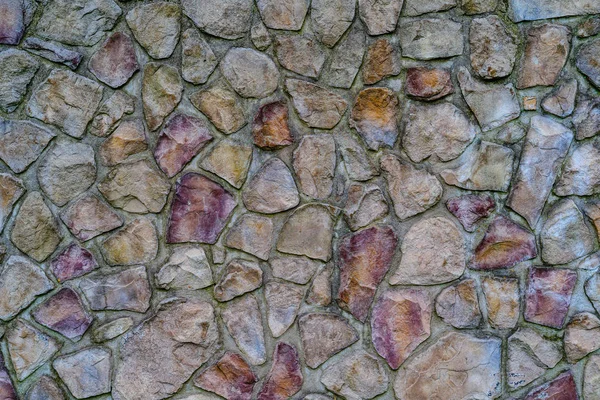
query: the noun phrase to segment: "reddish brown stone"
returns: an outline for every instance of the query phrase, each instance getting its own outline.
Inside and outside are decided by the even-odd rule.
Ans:
[[[487,195],[478,195],[469,194],[449,199],[446,205],[449,211],[456,217],[466,230],[470,232],[474,231],[476,223],[482,219],[490,215],[495,208],[496,204],[493,198]]]
[[[84,275],[98,267],[98,265],[92,254],[86,249],[79,246],[75,243],[72,244],[65,248],[59,255],[54,258],[50,264],[50,268],[52,271],[58,282],[69,280]]]
[[[385,39],[380,39],[369,46],[363,68],[363,80],[364,84],[369,85],[376,83],[387,77],[399,74],[400,72],[400,58],[391,43]]]
[[[524,317],[527,321],[559,329],[563,326],[571,302],[571,298],[577,279],[577,272],[572,270],[552,268],[532,268],[529,273],[529,278],[526,293],[526,303]]]
[[[338,304],[363,323],[366,318],[378,286],[391,266],[391,262],[398,242],[398,238],[390,226],[372,227],[344,237],[341,241],[339,248],[340,272],[340,285],[337,296]]]
[[[95,54],[91,57],[88,68],[99,80],[114,88],[117,88],[125,84],[139,68],[132,39],[127,35],[121,32],[116,32],[106,39],[106,40]]]
[[[175,243],[194,242],[214,244],[223,229],[230,214],[236,206],[235,198],[220,185],[201,175],[193,173],[188,173],[179,179],[174,198],[172,202],[167,235],[167,243]]]
[[[503,216],[496,216],[490,225],[484,237],[477,247],[470,267],[474,269],[491,270],[511,267],[520,262],[537,257],[537,250],[535,236],[529,231],[520,225]]]
[[[17,394],[9,375],[4,359],[0,351],[0,398],[3,400],[18,400]]]
[[[523,400],[578,400],[578,398],[576,383],[571,372],[567,371],[551,381],[532,390]]]
[[[454,92],[454,88],[452,83],[450,71],[442,69],[431,69],[423,67],[408,68],[406,78],[405,93],[420,100],[431,101],[439,99]]]
[[[288,110],[287,105],[283,102],[274,102],[262,106],[255,117],[252,130],[254,138],[255,145],[261,148],[268,149],[274,149],[292,144],[294,141],[288,126]]]
[[[32,314],[34,319],[39,323],[65,336],[70,339],[76,339],[80,337],[85,333],[92,322],[92,318],[83,307],[80,297],[75,291],[69,288],[63,288],[39,306]]]
[[[216,363],[205,370],[195,379],[194,384],[202,389],[215,393],[228,400],[251,400],[254,386],[258,379],[250,367],[246,362],[239,354],[228,352]]]
[[[297,350],[291,345],[284,342],[279,342],[276,347],[273,356],[273,363],[262,388],[258,395],[258,400],[286,400],[290,398],[301,389],[303,382],[303,376],[301,370],[301,366]]]

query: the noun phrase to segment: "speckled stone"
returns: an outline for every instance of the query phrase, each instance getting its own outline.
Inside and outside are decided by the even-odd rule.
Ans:
[[[13,49],[9,49],[0,52],[0,89],[4,95],[0,99],[0,109],[9,113],[15,111],[18,106],[26,95],[28,86],[34,77],[40,66],[39,61],[24,51]]]
[[[366,53],[363,69],[363,83],[366,85],[374,84],[390,76],[399,75],[401,66],[400,63],[400,57],[393,45],[387,39],[379,39],[369,46]]]
[[[321,262],[304,257],[298,256],[286,256],[284,257],[277,257],[270,260],[270,264],[273,276],[282,279],[295,283],[303,285],[309,282],[321,264]]]
[[[24,171],[38,158],[49,143],[56,135],[45,127],[27,121],[7,120],[0,117],[0,159],[6,163],[13,172],[20,173]]]
[[[356,2],[353,0],[311,0],[311,17],[312,25],[318,39],[324,44],[329,47],[334,47],[346,31],[350,26],[355,15]]]
[[[27,26],[31,21],[37,5],[31,0],[7,0],[1,5],[0,13],[4,16],[0,24],[0,43],[4,44],[15,45],[19,43],[24,33]],[[9,397],[10,391],[7,387],[6,394],[4,393],[10,400],[13,398]],[[10,386],[10,380],[7,385]]]
[[[363,350],[359,350],[347,356],[336,363],[326,368],[321,377],[321,383],[331,391],[348,399],[371,399],[383,393],[387,390],[389,383],[387,373],[381,361]]]
[[[333,135],[325,134],[320,135],[306,135],[303,137],[293,153],[293,168],[299,183],[300,190],[306,195],[315,199],[326,199],[332,194],[336,165],[336,147]]]
[[[282,30],[291,30],[296,31],[301,29],[306,15],[308,11],[310,2],[309,0],[257,0],[257,7],[264,23],[268,28]]]
[[[111,351],[102,347],[89,347],[56,359],[52,363],[53,367],[64,382],[72,395],[78,399],[82,399],[110,392],[112,368],[111,363]]]
[[[209,44],[201,37],[197,30],[193,28],[189,28],[181,34],[182,46],[181,50],[182,58],[182,78],[186,81],[195,84],[204,84],[208,79],[217,66],[218,62],[217,58]]]
[[[573,376],[569,370],[553,380],[534,389],[523,399],[526,400],[539,400],[557,398],[568,400],[578,400],[577,386]]]
[[[404,0],[392,0],[388,2],[380,2],[376,0],[359,0],[358,5],[360,18],[367,28],[369,35],[379,35],[389,33],[395,30]]]
[[[507,28],[500,18],[495,15],[491,15],[484,18],[477,18],[472,20],[469,33],[470,55],[471,66],[476,74],[485,79],[493,79],[505,77],[511,74],[515,63],[518,42],[514,35],[508,32]]]
[[[16,203],[22,196],[25,192],[23,181],[7,173],[0,173],[0,233],[4,229],[5,225],[11,214],[14,206]]]
[[[482,318],[477,295],[477,282],[473,279],[465,279],[442,290],[437,297],[435,304],[436,313],[447,323],[459,329],[470,328],[476,328],[480,323]]]
[[[325,55],[316,40],[308,36],[294,35],[278,35],[274,41],[274,47],[276,55],[280,65],[284,68],[300,75],[312,78],[318,78],[325,62]]]
[[[596,87],[600,87],[600,66],[598,66],[599,61],[598,52],[600,49],[600,40],[594,40],[593,42],[587,43],[580,48],[577,57],[576,63],[577,67]]]
[[[464,50],[463,37],[463,29],[462,24],[449,19],[427,18],[422,19],[418,19],[405,23],[400,33],[400,40],[403,57],[412,58],[420,60],[428,60],[441,58],[445,58],[462,55]]]

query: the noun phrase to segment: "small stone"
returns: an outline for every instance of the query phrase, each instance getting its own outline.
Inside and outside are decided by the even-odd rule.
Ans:
[[[574,315],[565,330],[564,341],[564,346],[567,359],[569,363],[573,364],[582,359],[590,353],[600,349],[600,320],[594,314],[587,312]]]
[[[148,149],[148,145],[144,125],[141,119],[127,120],[120,124],[110,137],[101,144],[99,151],[99,155],[102,163],[108,166],[114,166],[127,160],[132,155],[140,153]]]
[[[40,65],[39,61],[24,51],[13,49],[10,49],[0,52],[0,90],[2,93],[0,100],[0,109],[6,112],[14,112],[18,106],[26,95],[28,87],[38,70]]]
[[[264,23],[268,28],[282,30],[289,30],[296,31],[301,29],[310,4],[310,0],[257,0],[257,7]]]
[[[24,253],[39,262],[43,261],[54,252],[61,240],[61,236],[56,219],[46,204],[42,196],[39,192],[29,192],[22,204],[15,218],[14,226],[11,233],[11,240],[16,247]]]
[[[214,283],[211,268],[204,250],[199,246],[185,245],[187,246],[176,247],[167,261],[156,274],[156,283],[158,287],[168,290],[178,289],[189,290],[196,290],[203,289],[210,286]]]
[[[504,85],[495,85],[485,84],[475,81],[465,67],[460,67],[458,77],[464,99],[472,110],[480,125],[483,131],[488,131],[501,126],[510,121],[519,117],[521,110],[519,103],[516,96],[516,92],[512,84]]]
[[[596,354],[589,357],[585,364],[583,383],[583,392],[584,398],[588,399],[592,398],[598,393],[600,389],[600,356]]]
[[[62,282],[82,276],[99,267],[92,253],[86,249],[79,246],[74,242],[59,253],[59,255],[54,258],[50,264],[50,268],[53,274],[56,278],[58,282]]]
[[[172,201],[167,236],[167,243],[176,243],[193,242],[214,244],[217,240],[236,204],[234,197],[219,184],[201,175],[194,173],[189,173],[178,179],[174,196]]]
[[[316,274],[306,298],[306,304],[326,307],[332,302],[332,283],[333,267],[330,265],[324,267]]]
[[[91,46],[99,42],[108,31],[112,30],[122,13],[121,8],[112,0],[56,0],[44,4],[43,13],[36,25],[36,34],[44,38],[58,41],[67,44],[77,46]],[[79,104],[76,101],[69,104]]]
[[[403,56],[405,57],[422,60],[427,60],[457,56],[463,54],[463,41],[462,24],[453,21],[448,19],[419,19],[406,23],[403,27],[400,34],[400,40]]]
[[[398,136],[397,118],[398,114],[398,99],[392,90],[385,88],[369,88],[361,91],[356,98],[351,115],[350,126],[356,129],[366,143],[369,149],[377,151],[384,146],[392,148]]]
[[[511,18],[515,22],[554,18],[569,16],[592,14],[600,13],[600,4],[583,0],[573,0],[565,3],[565,2],[554,0],[510,0],[511,9],[512,13]]]
[[[536,400],[553,399],[578,400],[577,386],[573,377],[570,371],[568,371],[560,375],[555,379],[532,390],[523,400]]]
[[[10,174],[6,173],[0,173],[0,231],[1,233],[12,212],[14,206],[25,192],[25,188],[22,180],[17,178]]]
[[[572,114],[574,110],[578,86],[577,79],[571,79],[566,81],[554,90],[552,93],[545,97],[541,104],[544,111],[555,115],[564,118]]]
[[[531,118],[531,123],[521,155],[521,161],[518,169],[507,201],[507,205],[526,219],[530,226],[535,226],[541,214],[542,210],[558,174],[559,170],[567,153],[573,138],[573,133],[564,126],[546,117],[535,116]]]
[[[29,324],[20,319],[10,326],[6,333],[6,342],[8,351],[12,363],[19,381],[22,381],[28,377],[44,364],[60,349],[61,345],[57,340],[43,333]]]
[[[443,189],[438,179],[425,169],[418,169],[411,164],[403,162],[394,155],[389,154],[381,157],[381,166],[388,185],[388,192],[394,204],[394,209],[397,217],[403,220],[423,212],[437,204],[441,198],[443,193]]]
[[[151,221],[147,219],[136,219],[126,225],[120,230],[109,237],[102,244],[103,255],[106,262],[110,265],[133,265],[152,262],[158,253],[158,239],[156,229]]]
[[[214,297],[221,302],[225,302],[249,292],[253,291],[262,285],[263,277],[263,272],[258,263],[240,259],[234,259],[228,263],[214,288]]]
[[[272,259],[270,263],[273,277],[283,279],[295,283],[303,285],[309,282],[321,264],[320,262],[305,257],[295,256],[287,256],[285,257],[279,257]]]
[[[359,337],[357,332],[348,322],[345,318],[331,313],[312,313],[301,316],[298,322],[304,355],[306,364],[311,368],[315,369],[334,355],[357,341]]]
[[[585,38],[597,35],[600,31],[600,17],[592,16],[579,23],[576,33],[579,38]]]
[[[82,241],[87,241],[97,236],[115,229],[123,225],[123,220],[116,212],[94,195],[89,195],[79,199],[67,207],[61,214],[61,219],[69,229],[73,235]]]
[[[405,0],[403,16],[417,16],[428,13],[435,12],[445,11],[451,9],[457,5],[457,0],[432,0],[428,2],[421,2],[417,0]]]
[[[6,0],[0,7],[0,14],[4,16],[0,23],[0,44],[15,45],[19,43],[27,27],[31,21],[36,8],[36,3],[30,0]],[[10,381],[7,381],[6,395],[8,400],[12,400],[10,386]],[[0,392],[3,396],[5,392]]]
[[[100,343],[105,342],[113,339],[123,334],[129,330],[133,326],[134,322],[131,317],[121,317],[105,323],[99,326],[92,331],[91,338],[93,342]]]
[[[389,208],[385,198],[380,188],[374,184],[363,184],[353,183],[348,189],[348,198],[344,210],[345,219],[350,229],[354,231],[367,226],[377,220],[383,218],[388,214]]]
[[[527,96],[523,97],[523,109],[526,111],[536,111],[537,109],[537,97],[533,96]]]
[[[244,48],[234,47],[229,50],[220,63],[221,72],[232,87],[239,95],[245,98],[263,98],[272,94],[277,88],[280,75],[275,64],[271,58],[265,54],[249,48]]]
[[[72,70],[76,70],[83,58],[83,54],[69,49],[53,42],[47,41],[34,37],[27,37],[23,43],[23,47],[29,52],[44,58],[50,61],[62,64],[68,67]]]
[[[80,194],[86,191],[96,180],[96,173],[95,154],[93,148],[87,144],[61,141],[55,144],[46,154],[39,165],[37,173],[38,181],[42,190],[50,200],[58,206],[62,206]]]
[[[182,78],[188,82],[198,85],[206,83],[209,77],[218,65],[217,58],[209,44],[201,36],[195,28],[190,28],[182,33]],[[184,12],[186,7],[184,2]],[[203,13],[208,15],[211,13]]]
[[[576,129],[576,139],[580,140],[594,136],[600,133],[600,100],[598,99],[583,98],[578,103],[578,105],[573,116],[573,123]]]
[[[65,396],[62,390],[58,384],[48,375],[44,375],[27,391],[26,400],[65,400]]]
[[[471,279],[467,279],[443,289],[438,296],[435,303],[436,313],[447,323],[456,328],[462,329],[467,328],[477,328],[482,320],[477,294],[477,288],[475,280]]]
[[[563,25],[549,24],[531,27],[527,32],[527,42],[518,73],[517,88],[522,89],[540,85],[545,86],[552,86],[556,81],[566,62],[570,49],[570,45],[571,33],[569,28]]]
[[[179,4],[164,2],[155,2],[148,4],[141,4],[129,11],[126,16],[126,22],[136,39],[152,58],[161,59],[170,57],[179,41],[181,10]]]
[[[137,161],[118,165],[109,171],[105,178],[98,185],[98,189],[109,202],[113,206],[128,212],[141,214],[150,213],[158,213],[163,209],[170,191],[171,186],[168,180],[153,165],[149,160],[145,159]]]
[[[389,41],[385,39],[379,39],[369,46],[367,50],[366,57],[363,68],[363,83],[367,85],[375,84],[376,83],[387,77],[397,75],[400,73],[400,58],[395,49]]]
[[[552,268],[532,268],[529,273],[528,285],[526,291],[525,308],[524,317],[526,321],[558,329],[562,328],[571,302],[571,298],[577,279],[577,272],[572,270]]]
[[[131,96],[120,91],[117,91],[104,102],[99,109],[97,114],[92,121],[90,125],[89,132],[93,135],[100,137],[108,136],[119,124],[124,115],[133,113],[135,108],[134,98]]]
[[[404,284],[425,285],[439,284],[449,282],[458,278],[462,275],[465,269],[465,245],[463,236],[454,223],[445,217],[432,217],[420,221],[413,225],[405,236],[401,245],[402,258],[398,268],[389,280],[392,285]]]
[[[312,26],[319,40],[328,47],[334,47],[352,23],[355,15],[355,10],[356,4],[354,0],[313,0],[311,3],[311,16]]]
[[[519,280],[514,278],[486,277],[482,283],[483,292],[487,309],[488,322],[496,329],[511,329],[515,327],[518,322],[520,311],[520,299]]]
[[[36,124],[26,121],[17,121],[0,118],[0,158],[16,173],[20,173],[26,170],[40,155],[49,143],[56,135],[51,131]]]
[[[514,122],[507,125],[497,133],[496,138],[500,141],[507,144],[513,144],[519,142],[527,133],[525,129],[519,122]]]
[[[225,244],[229,247],[241,250],[257,257],[263,260],[268,260],[272,246],[274,231],[273,221],[270,218],[254,214],[244,214],[234,224],[229,231],[225,239]]]
[[[376,301],[372,311],[371,322],[372,340],[376,350],[388,363],[392,369],[397,369],[410,355],[416,348],[430,336],[431,330],[430,326],[432,307],[430,296],[426,291],[414,289],[388,289]]]
[[[224,139],[219,142],[204,156],[200,165],[205,170],[211,172],[222,178],[237,189],[240,189],[246,180],[252,159],[252,147],[233,139]]]
[[[79,138],[84,134],[88,124],[92,119],[102,99],[103,87],[96,82],[67,70],[54,69],[50,74],[37,88],[32,95],[27,106],[27,115],[57,127],[72,137]],[[63,0],[56,0],[52,4],[63,2]]]
[[[450,71],[444,69],[421,67],[408,68],[406,73],[405,92],[408,95],[414,97],[419,100],[428,101],[433,101],[454,93],[454,87],[451,78]]]
[[[281,35],[276,37],[274,44],[275,52],[280,65],[284,68],[301,75],[313,78],[318,78],[325,61],[325,55],[316,41],[309,37],[297,35]]]
[[[309,197],[317,199],[326,199],[331,195],[333,187],[333,180],[335,173],[336,163],[335,142],[332,136],[328,134],[322,134],[320,135],[308,135],[304,136],[293,154],[293,166],[302,192]]]
[[[58,358],[53,361],[52,365],[73,396],[78,399],[82,399],[110,392],[111,388],[111,352],[105,348],[99,347],[90,347],[74,353]]]
[[[227,352],[213,365],[209,367],[194,379],[194,385],[203,389],[217,394],[228,400],[251,400],[254,386],[258,378],[244,359],[238,353]]]
[[[295,347],[285,342],[279,342],[276,347],[273,354],[273,363],[264,383],[262,388],[258,394],[257,400],[285,400],[290,398],[302,388],[303,378],[300,361]]]
[[[347,356],[336,363],[326,368],[321,377],[321,382],[327,389],[348,399],[371,399],[387,391],[389,383],[387,374],[383,365],[380,361],[363,350],[359,350]]]
[[[142,84],[142,97],[144,113],[149,130],[154,131],[160,127],[164,120],[175,108],[179,103],[182,97],[183,87],[182,81],[176,68],[168,65],[164,65],[153,63],[147,63],[144,68]],[[162,3],[153,3],[148,6]]]
[[[260,108],[254,119],[252,130],[255,145],[263,149],[277,149],[294,143],[294,139],[289,128],[288,117],[288,107],[283,101],[271,103],[265,105]]]
[[[277,245],[277,250],[283,253],[298,255],[303,255],[326,262],[331,258],[334,220],[329,208],[320,204],[308,204],[299,208],[286,220],[280,233]]]
[[[272,41],[271,37],[266,27],[260,18],[257,18],[251,29],[251,39],[254,46],[259,50],[263,51],[267,49],[271,45]]]
[[[142,313],[148,310],[150,303],[151,291],[144,265],[123,270],[114,274],[96,275],[84,278],[80,281],[79,286],[86,298],[91,309],[96,311],[109,310],[128,310]]]
[[[306,123],[309,127],[325,129],[331,129],[337,125],[347,109],[347,102],[340,96],[324,88],[305,81],[290,78],[285,80],[286,90],[292,98],[294,107],[300,119]]]
[[[341,133],[335,135],[336,142],[341,154],[348,177],[352,180],[357,181],[366,181],[379,174],[377,167],[374,164],[369,158],[365,149],[350,133]]]
[[[421,162],[433,156],[433,160],[449,161],[458,157],[472,141],[476,134],[476,128],[461,110],[449,103],[440,103],[428,105],[419,105],[412,102],[405,116],[406,122],[402,144],[410,159],[415,162]]]
[[[230,134],[238,131],[247,124],[243,109],[234,93],[228,90],[218,87],[213,87],[208,89],[194,93],[190,96],[190,100],[194,106],[207,117],[216,128],[226,134]]]
[[[17,395],[16,389],[13,384],[10,377],[8,369],[7,369],[5,361],[1,353],[0,354],[0,395],[6,400],[17,400],[19,399]]]
[[[268,160],[251,179],[245,188],[242,194],[244,204],[248,210],[262,213],[271,214],[280,212],[291,209],[297,206],[300,200],[297,188],[294,180],[288,167],[278,158],[275,157]]]
[[[127,35],[121,32],[115,32],[110,36],[94,54],[90,59],[88,68],[99,80],[113,88],[117,88],[125,84],[139,68],[132,39]]]
[[[92,323],[92,318],[84,308],[81,300],[78,294],[70,288],[65,287],[47,299],[31,313],[36,322],[51,329],[72,340],[79,340],[84,334]]]
[[[267,322],[274,338],[282,336],[290,327],[294,322],[305,294],[304,288],[293,284],[275,281],[271,281],[266,284],[264,293],[267,306]]]
[[[250,28],[250,24],[253,7],[253,0],[182,0],[183,13],[188,16],[199,29],[213,36],[226,39],[236,39],[244,37]]]
[[[367,28],[368,34],[374,36],[393,32],[396,28],[401,9],[403,4],[403,0],[394,0],[383,2],[376,0],[359,0],[358,5],[360,18]]]
[[[229,334],[232,336],[238,348],[245,354],[252,365],[260,365],[265,363],[266,359],[266,355],[262,317],[256,298],[250,294],[227,303],[221,313],[221,316]]]
[[[347,89],[351,87],[362,64],[365,47],[365,35],[362,29],[355,27],[351,31],[333,50],[329,63],[322,75],[321,80],[326,84],[333,87]]]
[[[340,284],[337,294],[337,300],[340,307],[349,312],[361,322],[365,321],[374,298],[376,290],[391,266],[398,242],[397,236],[390,226],[369,228],[343,237],[340,242],[339,247]]]
[[[480,195],[468,194],[461,196],[452,198],[447,201],[446,205],[448,209],[459,221],[466,231],[473,232],[476,228],[476,224],[481,220],[487,217],[495,210],[496,204],[493,198],[487,195]]]
[[[494,14],[484,18],[477,18],[472,20],[470,27],[469,39],[471,55],[470,56],[471,66],[476,74],[485,79],[492,79],[505,77],[511,74],[514,67],[517,50],[517,41],[515,37],[509,33],[505,25],[499,17]]]

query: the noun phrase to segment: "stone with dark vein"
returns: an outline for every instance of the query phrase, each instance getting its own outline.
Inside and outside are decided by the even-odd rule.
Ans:
[[[535,388],[526,395],[523,400],[535,400],[554,399],[577,400],[578,396],[577,385],[571,372],[571,370],[563,373],[551,381]]]
[[[103,103],[98,110],[89,127],[89,133],[95,136],[102,137],[106,137],[118,127],[123,117],[128,114],[132,114],[135,109],[135,102],[133,97],[121,91],[117,91],[106,100]]]
[[[544,111],[551,113],[562,118],[567,117],[573,113],[575,106],[576,97],[578,89],[578,83],[576,79],[570,79],[565,81],[546,97],[544,99],[541,104]]]
[[[26,95],[28,87],[34,77],[40,66],[39,61],[26,52],[14,49],[9,49],[0,52],[0,90],[3,94],[0,100],[0,108],[5,112],[11,112],[15,111]]]
[[[348,189],[348,198],[344,210],[345,219],[350,229],[354,231],[367,226],[377,220],[385,217],[388,213],[389,207],[381,189],[376,184],[365,184],[353,183]]]
[[[231,352],[226,352],[217,362],[200,373],[194,380],[194,385],[202,389],[215,393],[228,400],[251,400],[254,387],[258,378],[244,359],[239,354]]]

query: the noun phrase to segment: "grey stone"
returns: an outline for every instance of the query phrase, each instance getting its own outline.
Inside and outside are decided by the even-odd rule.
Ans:
[[[6,112],[12,112],[16,109],[23,99],[27,91],[27,88],[39,68],[40,64],[37,60],[27,53],[23,51],[14,49],[9,49],[0,52],[0,91],[2,95],[0,98],[0,108]]]
[[[156,2],[152,3],[139,5],[127,13],[126,18],[127,24],[131,30],[136,39],[151,57],[158,59],[170,57],[174,50],[179,40],[180,28],[181,8],[178,4],[163,2]]]
[[[48,375],[43,375],[35,384],[31,386],[27,392],[26,400],[65,400],[65,396],[64,393],[60,387],[55,381],[55,380]]]
[[[47,335],[23,320],[19,319],[14,322],[9,328],[6,333],[6,342],[9,355],[18,380],[22,381],[31,375],[44,364],[61,348],[61,344],[55,339]]]
[[[258,18],[252,26],[251,29],[251,39],[253,44],[257,49],[262,51],[266,49],[270,46],[272,42],[271,37],[266,27],[262,21]]]
[[[197,290],[205,288],[213,284],[213,280],[212,271],[206,255],[201,246],[186,245],[179,247],[175,247],[172,253],[167,261],[156,274],[155,280],[158,287],[168,290],[178,289],[193,290]]]
[[[257,0],[257,7],[264,23],[269,29],[290,30],[296,31],[301,29],[310,4],[310,0]]]
[[[84,278],[80,281],[79,286],[86,298],[91,309],[96,311],[105,310],[126,310],[140,312],[144,312],[148,310],[150,303],[151,291],[144,265],[123,270],[113,274],[100,275],[98,274]]]
[[[52,42],[33,37],[27,37],[23,43],[23,47],[29,52],[49,60],[50,61],[63,64],[73,70],[76,70],[83,58],[83,54],[72,50]]]
[[[353,0],[312,0],[311,5],[311,14],[312,26],[319,40],[328,47],[333,47],[351,25],[355,15],[356,2]]]
[[[144,68],[141,93],[143,105],[144,114],[149,130],[154,131],[160,127],[165,119],[175,108],[181,100],[183,91],[183,83],[176,68],[166,65],[151,63],[147,63]]]
[[[347,102],[340,96],[320,86],[308,82],[295,79],[286,79],[285,88],[292,98],[293,105],[301,120],[305,122],[309,127],[325,129],[331,129],[337,125],[347,109]]]
[[[89,132],[93,135],[101,137],[108,136],[112,131],[118,127],[121,120],[125,115],[133,113],[135,108],[134,98],[123,92],[117,91],[101,105],[89,128]]]
[[[432,0],[424,2],[419,0],[405,0],[403,11],[403,16],[417,16],[428,13],[434,12],[445,11],[451,9],[457,5],[457,0]]]
[[[583,0],[572,0],[568,1],[554,0],[510,0],[510,15],[512,20],[516,22],[553,18],[578,15],[582,15],[600,13],[600,4]]]
[[[485,79],[492,79],[504,77],[510,75],[514,67],[517,50],[517,40],[508,30],[500,18],[495,15],[486,17],[473,19],[470,26],[469,37],[471,66],[476,74]]]
[[[578,103],[577,107],[573,115],[573,124],[575,125],[576,133],[576,139],[580,140],[594,136],[600,133],[600,99],[582,98]]]
[[[332,298],[332,288],[333,266],[330,264],[322,268],[315,276],[308,292],[306,299],[306,304],[325,307],[331,304]]]
[[[396,29],[400,12],[402,8],[404,0],[394,0],[383,2],[376,0],[359,0],[358,2],[360,18],[367,28],[369,35],[379,35],[392,32]]]
[[[566,357],[569,363],[574,364],[593,352],[600,348],[600,321],[593,313],[583,312],[573,316],[571,320],[568,324],[565,330],[565,334],[563,338]]]
[[[334,355],[358,341],[359,337],[358,333],[346,319],[339,315],[331,313],[309,313],[299,317],[298,323],[304,356],[304,360],[309,367],[314,369],[318,367]]]
[[[321,80],[329,86],[346,89],[351,87],[360,68],[365,50],[365,34],[360,28],[353,28],[349,34],[334,48],[329,62],[321,76]]]
[[[556,183],[554,189],[554,193],[559,196],[567,196],[572,195],[585,196],[600,193],[600,139],[596,138],[589,141],[582,142],[575,145],[573,150],[564,163],[561,176]]]
[[[218,64],[217,58],[209,44],[201,36],[195,28],[190,28],[182,33],[182,78],[188,82],[195,84],[204,84],[215,69]]]
[[[296,207],[300,201],[298,192],[295,182],[289,169],[280,159],[274,157],[265,162],[255,175],[251,179],[242,192],[242,197],[244,204],[248,210],[269,214],[281,212]]]
[[[235,47],[230,49],[221,61],[220,68],[223,75],[240,96],[250,98],[263,98],[272,94],[277,88],[280,74],[273,60],[269,56],[252,49]]]
[[[349,400],[354,400],[371,399],[387,391],[389,383],[387,373],[382,363],[378,359],[362,350],[360,350],[347,356],[336,363],[326,368],[321,377],[321,383],[331,391]]]
[[[225,239],[225,244],[229,247],[241,250],[245,252],[253,255],[262,260],[268,260],[271,251],[274,234],[274,227],[272,219],[264,216],[249,213],[241,216],[230,229]]]
[[[578,86],[577,80],[571,79],[566,81],[559,86],[542,101],[542,108],[547,112],[563,118],[572,114],[574,110]]]
[[[597,35],[600,31],[600,18],[596,16],[592,16],[579,23],[576,33],[579,38],[585,38]]]
[[[56,135],[49,130],[37,124],[26,121],[7,120],[0,118],[0,158],[16,173],[20,173],[26,170],[40,155],[48,144]]]
[[[436,313],[447,323],[459,329],[478,327],[482,318],[477,295],[477,285],[475,279],[467,279],[443,289],[437,297],[435,304]]]
[[[348,189],[348,198],[344,209],[344,213],[346,221],[351,230],[355,231],[368,225],[379,219],[383,218],[388,214],[389,208],[385,198],[380,188],[374,184],[362,184],[354,183]]]
[[[82,399],[110,392],[111,358],[111,354],[108,350],[98,347],[91,347],[56,359],[53,363],[53,367],[64,382],[72,395],[78,399]]]
[[[4,230],[5,225],[11,214],[14,206],[25,192],[23,181],[7,173],[0,173],[0,232]]]
[[[600,390],[600,355],[594,354],[588,358],[585,364],[583,383],[583,394],[585,399],[592,399]]]
[[[293,154],[293,166],[302,192],[309,197],[317,199],[325,199],[331,195],[333,187],[333,181],[335,173],[336,163],[335,142],[331,134],[322,134],[320,135],[308,135],[304,136]]]
[[[325,55],[316,41],[309,37],[298,35],[280,35],[275,38],[274,45],[276,55],[281,66],[291,71],[304,76],[315,78],[319,76],[325,61]]]
[[[600,88],[600,57],[598,54],[600,51],[600,40],[597,39],[585,44],[579,49],[576,60],[577,68],[598,88]]]
[[[507,144],[513,144],[518,142],[525,136],[527,132],[525,128],[519,122],[515,122],[505,126],[505,127],[498,131],[496,138],[500,141]]]
[[[102,324],[96,328],[92,331],[91,336],[92,341],[99,343],[105,342],[113,339],[123,334],[129,330],[133,326],[134,322],[131,317],[121,317]]]
[[[251,293],[245,296],[227,303],[221,314],[224,323],[229,333],[233,338],[237,346],[246,356],[249,362],[253,365],[260,365],[266,363],[266,353],[262,317],[256,298]]]
[[[30,23],[37,8],[37,4],[32,0],[5,0],[2,5],[2,13],[3,17],[0,23],[0,43],[4,44],[15,45],[19,43],[27,27]]]
[[[452,57],[463,54],[463,40],[462,25],[451,20],[443,19],[419,19],[407,23],[403,25],[400,33],[400,40],[403,56],[421,60],[427,60]]]
[[[271,260],[270,262],[272,273],[274,277],[286,280],[295,283],[303,285],[309,282],[321,264],[319,261],[313,260],[305,257],[295,256],[287,256],[285,257],[278,257]]]
[[[348,133],[341,133],[335,135],[336,142],[341,154],[348,177],[352,180],[359,181],[366,181],[379,174],[377,168],[369,158],[366,151],[352,135]]]
[[[227,39],[237,39],[245,36],[249,30],[252,12],[253,0],[183,0],[181,3],[183,8],[183,12],[203,31],[211,35]]]
[[[283,335],[290,327],[294,322],[301,304],[304,297],[305,291],[302,287],[294,284],[275,281],[271,281],[266,284],[264,293],[267,307],[267,319],[268,325],[272,333],[273,337],[277,338]]]
[[[241,259],[234,259],[228,263],[214,287],[214,297],[221,302],[225,302],[252,291],[262,286],[263,276],[263,272],[258,263]]]

